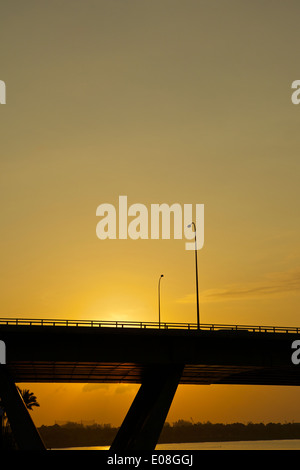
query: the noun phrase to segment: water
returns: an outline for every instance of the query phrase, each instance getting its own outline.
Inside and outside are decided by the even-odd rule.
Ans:
[[[160,444],[155,447],[157,451],[161,450],[178,451],[186,450],[190,451],[195,450],[263,450],[300,450],[300,439],[296,439],[292,440],[272,440],[250,441],[240,441],[218,442],[189,443],[164,444]],[[109,447],[94,446],[96,447],[81,447],[62,449],[63,450],[109,450]]]

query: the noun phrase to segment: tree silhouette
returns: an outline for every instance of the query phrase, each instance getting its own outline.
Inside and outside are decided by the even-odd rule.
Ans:
[[[33,406],[38,407],[40,406],[38,402],[37,403],[37,399],[33,392],[31,392],[27,389],[22,390],[18,387],[17,387],[20,393],[27,408],[27,409],[32,410]]]
[[[6,411],[3,402],[0,397],[0,448],[14,448],[14,443],[10,435],[9,428],[9,423],[7,417]],[[35,395],[27,389],[21,390],[17,385],[17,388],[24,402],[27,409],[31,410],[35,407],[39,407],[40,406]]]

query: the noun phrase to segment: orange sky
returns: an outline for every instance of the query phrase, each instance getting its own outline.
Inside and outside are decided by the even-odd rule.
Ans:
[[[0,107],[1,157],[1,317],[17,317],[157,321],[157,281],[162,272],[162,319],[166,321],[196,322],[194,267],[194,253],[184,250],[185,240],[99,240],[96,236],[96,208],[103,203],[117,204],[119,195],[128,195],[128,204],[205,204],[205,245],[198,255],[202,323],[257,324],[298,326],[300,265],[299,248],[299,130],[300,108],[291,102],[291,83],[300,78],[295,46],[299,41],[299,5],[297,1],[260,1],[132,0],[109,2],[102,0],[26,1],[16,0],[1,6],[0,30],[1,52],[1,78],[7,86],[7,104]],[[300,420],[295,388],[219,386],[199,387],[180,386],[168,418],[219,421]],[[50,424],[57,420],[91,420],[119,424],[132,400],[137,387],[123,386],[47,385],[29,384],[42,405],[34,414],[38,424]]]

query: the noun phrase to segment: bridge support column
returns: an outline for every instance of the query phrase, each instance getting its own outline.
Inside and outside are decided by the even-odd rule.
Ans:
[[[154,450],[158,440],[170,407],[183,371],[184,366],[171,367],[167,366],[159,368],[148,375],[143,382],[110,448],[110,451],[124,451],[145,450],[150,451]]]
[[[20,450],[45,450],[45,447],[39,434],[34,424],[27,408],[14,382],[8,374],[5,365],[0,365],[0,395],[17,445]]]

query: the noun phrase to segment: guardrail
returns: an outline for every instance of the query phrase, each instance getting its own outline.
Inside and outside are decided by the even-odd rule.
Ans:
[[[197,330],[198,328],[196,323],[147,322],[129,321],[109,321],[87,320],[72,320],[50,319],[15,318],[0,318],[0,325],[12,325],[29,326],[80,327],[95,327],[100,328],[104,327],[115,328],[133,328],[156,329],[160,329],[167,330],[171,329],[192,330]],[[217,330],[245,331],[252,332],[294,333],[299,334],[300,332],[300,327],[289,327],[267,326],[236,325],[218,324],[201,324],[199,329],[212,331]]]

